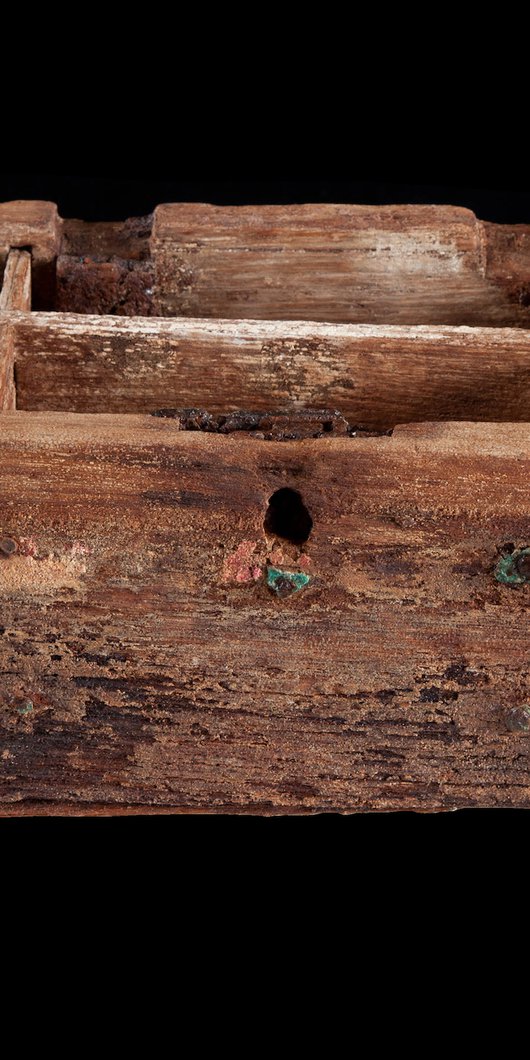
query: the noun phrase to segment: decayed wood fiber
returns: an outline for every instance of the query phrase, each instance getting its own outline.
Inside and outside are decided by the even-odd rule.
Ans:
[[[149,251],[149,239],[152,217],[144,217],[115,223],[103,222],[90,223],[67,219],[63,223],[63,238],[57,262],[57,280],[54,310],[81,313],[115,314],[122,316],[151,316],[156,311],[153,297],[154,273]]]
[[[11,250],[7,258],[0,295],[0,312],[13,311],[31,311],[31,255],[29,251],[21,250]]]
[[[183,407],[200,405],[212,412],[335,407],[353,424],[383,430],[400,423],[423,419],[530,420],[530,333],[518,329],[344,325],[272,321],[136,320],[108,317],[34,313],[24,316],[13,314],[18,408],[30,410],[66,410],[82,412],[145,412],[168,406]]]
[[[1,634],[0,639],[0,798],[3,813],[163,811],[273,813],[530,805],[530,736],[508,730],[507,713],[530,702],[528,655],[524,635],[530,586],[512,589],[495,581],[493,568],[503,545],[528,546],[529,424],[421,424],[397,428],[392,436],[269,442],[238,434],[224,437],[178,430],[178,421],[154,417],[7,412],[0,419],[2,482],[1,535],[17,541],[17,553],[0,559]],[[314,522],[306,546],[296,546],[265,536],[263,525],[269,497],[281,486],[299,490]],[[281,569],[307,571],[310,584],[286,598],[279,598],[265,583],[267,560]]]

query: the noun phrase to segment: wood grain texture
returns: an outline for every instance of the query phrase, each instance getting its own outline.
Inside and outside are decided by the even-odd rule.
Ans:
[[[168,406],[202,406],[213,412],[313,407],[337,408],[353,424],[385,430],[398,423],[426,419],[462,419],[514,421],[530,419],[530,333],[517,329],[343,325],[292,322],[180,320],[130,320],[118,318],[34,313],[24,319],[14,314],[18,407],[29,410],[67,410],[83,412],[145,412]]]
[[[31,255],[28,251],[18,250],[10,250],[7,258],[0,295],[0,411],[16,409],[16,394],[14,370],[15,342],[15,324],[12,322],[18,319],[19,311],[28,312],[31,308]]]
[[[4,272],[2,287],[0,293],[0,312],[13,311],[22,311],[27,312],[31,310],[31,252],[20,250],[10,250]]]
[[[424,424],[398,428],[391,437],[268,442],[237,435],[222,437],[179,430],[175,422],[154,417],[6,412],[0,420],[0,455],[3,472],[2,534],[16,540],[18,552],[0,560],[1,629],[0,642],[0,797],[3,813],[149,811],[277,813],[530,805],[530,735],[508,730],[506,712],[530,702],[530,674],[525,641],[530,585],[514,589],[496,582],[492,570],[503,544],[529,545],[530,425]],[[262,524],[270,495],[281,486],[300,490],[314,525],[305,547],[267,538]],[[266,587],[267,561],[283,569],[309,571],[310,584],[283,600]]]
[[[2,319],[0,314],[0,413],[6,410],[14,410],[16,406],[16,395],[14,375],[14,333],[13,326],[9,320]]]
[[[156,207],[150,244],[156,277],[155,296],[156,311],[163,315],[369,323],[528,326],[530,321],[530,226],[502,227],[482,224],[469,209],[446,206],[403,206],[311,205],[223,207],[180,203]]]

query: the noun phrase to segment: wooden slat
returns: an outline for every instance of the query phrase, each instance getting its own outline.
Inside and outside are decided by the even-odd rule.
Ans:
[[[18,250],[11,250],[8,256],[4,273],[2,287],[0,293],[0,312],[10,311],[31,311],[31,255],[28,251]]]
[[[11,250],[7,258],[0,295],[0,412],[16,409],[16,395],[14,371],[15,326],[13,322],[17,317],[8,315],[16,311],[29,311],[31,307],[31,254],[27,251]]]
[[[4,320],[0,315],[0,414],[6,410],[14,410],[16,406],[16,398],[14,376],[14,333],[13,326],[9,320]]]
[[[529,544],[530,425],[426,424],[398,428],[391,437],[327,439],[280,443],[179,431],[173,422],[152,417],[6,412],[0,424],[3,556],[0,561],[2,695],[0,699],[0,799],[3,812],[116,812],[143,807],[194,811],[268,813],[402,809],[432,810],[469,806],[530,806],[530,736],[513,728],[513,714],[530,702],[530,686],[525,636],[530,587],[501,585],[492,574],[501,548],[509,542],[519,548]],[[314,522],[304,547],[277,542],[262,529],[269,498],[280,486],[299,490]],[[310,584],[284,599],[266,586],[267,560],[281,569],[308,571]]]
[[[311,323],[187,320],[129,320],[123,318],[34,313],[23,319],[14,316],[18,407],[31,410],[143,412],[165,407],[201,406],[218,413],[236,409],[261,410],[310,406],[338,408],[352,423],[383,430],[398,423],[426,419],[530,420],[530,333],[517,329],[327,325]]]
[[[156,208],[150,245],[156,274],[155,303],[159,314],[201,317],[277,319],[369,323],[528,326],[530,321],[530,226],[502,227],[482,224],[469,209],[446,206],[373,206],[333,205],[222,207],[194,203],[161,205]]]

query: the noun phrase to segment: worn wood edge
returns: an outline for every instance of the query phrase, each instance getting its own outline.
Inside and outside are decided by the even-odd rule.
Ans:
[[[14,249],[10,251],[7,259],[0,296],[0,312],[17,311],[29,312],[31,308],[31,254],[27,251]]]
[[[414,224],[428,229],[441,223],[460,224],[473,228],[478,220],[474,212],[468,208],[446,204],[396,204],[374,205],[338,203],[269,204],[251,205],[217,205],[205,202],[160,203],[154,208],[151,238],[153,243],[163,239],[196,242],[196,235],[223,236],[230,230],[238,231],[244,228],[261,230],[265,238],[276,238],[274,230],[312,230],[318,221],[324,231],[340,228],[346,232],[380,226],[395,230]]]
[[[361,810],[356,808],[350,810],[338,809],[314,809],[302,806],[296,808],[280,809],[248,806],[235,806],[194,808],[173,806],[157,806],[103,803],[54,803],[0,803],[0,818],[73,817],[172,816],[238,816],[269,817],[334,815],[339,816],[350,816],[369,813],[373,814],[397,812],[392,809]],[[414,809],[408,812],[421,813],[453,813],[459,808],[442,807],[431,810]]]
[[[312,321],[305,319],[292,320],[259,318],[138,316],[130,317],[107,314],[97,314],[45,311],[38,310],[31,313],[31,317],[23,321],[31,328],[69,329],[73,332],[88,331],[111,333],[122,330],[127,335],[138,332],[138,337],[147,338],[161,334],[181,333],[186,336],[199,329],[211,337],[234,334],[241,338],[257,336],[264,339],[275,337],[311,337],[315,335],[330,338],[359,337],[421,339],[425,337],[436,339],[458,337],[503,339],[515,345],[530,339],[530,330],[507,326],[496,327],[459,324],[403,324]],[[14,315],[11,323],[20,323],[20,316]]]

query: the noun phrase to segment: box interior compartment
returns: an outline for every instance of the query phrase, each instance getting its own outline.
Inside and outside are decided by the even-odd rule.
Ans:
[[[440,206],[370,206],[332,205],[221,207],[199,204],[161,204],[151,216],[113,223],[60,219],[53,203],[9,203],[0,205],[0,264],[5,271],[1,309],[3,404],[23,410],[132,413],[201,407],[218,414],[243,411],[337,409],[352,428],[390,430],[398,423],[434,419],[514,421],[530,419],[530,377],[528,371],[530,304],[530,225],[503,226],[481,222],[468,209]]]

